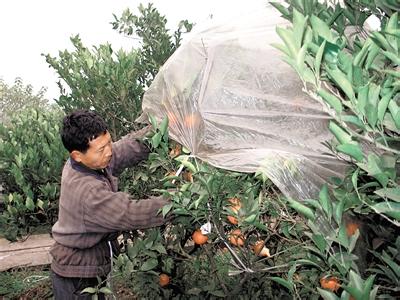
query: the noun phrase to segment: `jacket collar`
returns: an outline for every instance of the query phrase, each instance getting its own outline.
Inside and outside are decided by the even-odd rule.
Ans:
[[[73,169],[77,170],[84,173],[88,173],[98,175],[104,175],[106,174],[104,169],[102,170],[98,170],[92,169],[81,163],[76,161],[71,157],[70,156],[69,160]]]

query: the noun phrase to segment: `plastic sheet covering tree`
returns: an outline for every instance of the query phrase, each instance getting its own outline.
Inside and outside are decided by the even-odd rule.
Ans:
[[[302,92],[302,84],[297,75],[286,63],[281,60],[279,52],[270,45],[274,42],[281,42],[275,31],[276,26],[286,23],[272,8],[267,8],[263,11],[220,24],[213,23],[196,29],[186,39],[160,70],[149,89],[145,93],[142,106],[145,115],[150,113],[160,120],[168,115],[170,136],[190,150],[192,154],[216,167],[243,172],[255,172],[261,169],[285,195],[299,199],[311,198],[317,195],[322,184],[331,176],[343,176],[345,164],[328,154],[329,150],[322,143],[332,138],[327,126],[330,119],[320,104]]]

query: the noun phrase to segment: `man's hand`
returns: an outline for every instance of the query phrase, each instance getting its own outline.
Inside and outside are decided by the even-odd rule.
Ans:
[[[137,139],[141,139],[143,138],[151,131],[152,127],[151,125],[147,125],[147,126],[137,131],[130,133],[130,137]]]

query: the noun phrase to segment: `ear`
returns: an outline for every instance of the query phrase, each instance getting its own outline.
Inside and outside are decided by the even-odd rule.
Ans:
[[[74,150],[70,153],[71,158],[76,161],[79,162],[83,161],[82,160],[81,154],[83,154],[80,151]]]

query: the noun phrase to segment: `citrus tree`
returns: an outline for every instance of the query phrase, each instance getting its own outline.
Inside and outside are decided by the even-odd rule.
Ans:
[[[323,105],[332,117],[330,128],[335,138],[329,144],[329,149],[336,155],[350,164],[349,170],[344,178],[332,178],[329,184],[322,187],[318,199],[311,199],[301,202],[283,197],[262,173],[244,174],[220,170],[199,161],[167,139],[166,120],[161,125],[152,121],[154,131],[147,141],[153,150],[147,168],[160,171],[158,187],[152,193],[166,193],[173,201],[160,212],[173,218],[164,228],[126,234],[125,251],[116,261],[121,276],[131,283],[136,295],[146,297],[208,298],[229,297],[275,298],[318,299],[361,299],[392,298],[399,294],[399,262],[400,240],[398,236],[399,153],[398,72],[399,23],[396,4],[389,1],[345,1],[344,5],[298,0],[274,5],[292,23],[293,27],[276,29],[285,44],[276,46],[283,52],[284,58],[298,73],[304,84],[304,91]],[[367,32],[363,24],[370,15],[377,15],[382,25],[380,32]],[[350,34],[357,30],[362,34]]]
[[[108,125],[113,138],[117,139],[132,130],[140,129],[138,124],[134,122],[141,112],[141,104],[143,93],[149,85],[160,67],[179,45],[183,26],[190,32],[191,24],[184,20],[176,32],[171,35],[166,28],[166,18],[160,14],[150,3],[147,7],[139,6],[139,15],[133,15],[128,9],[123,13],[121,19],[114,15],[115,20],[112,24],[115,29],[128,35],[135,34],[139,42],[139,46],[129,51],[120,50],[115,51],[110,44],[104,44],[90,48],[84,46],[79,36],[70,37],[75,51],[60,51],[58,57],[54,57],[49,54],[45,55],[46,61],[58,74],[60,78],[58,84],[61,96],[55,101],[66,113],[78,109],[94,109],[104,118]]]

